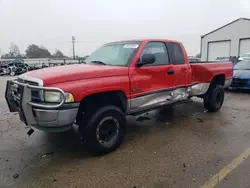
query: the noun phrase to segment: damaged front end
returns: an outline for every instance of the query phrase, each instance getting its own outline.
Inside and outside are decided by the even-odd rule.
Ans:
[[[66,96],[65,92],[58,88],[48,87],[43,87],[41,82],[36,82],[19,79],[7,81],[6,87],[5,96],[10,112],[19,112],[20,120],[26,124],[27,126],[31,126],[44,131],[49,132],[60,132],[68,130],[71,128],[77,114],[79,103],[66,103]],[[56,92],[60,94],[62,99],[59,103],[50,103],[39,100],[43,96],[45,91]]]

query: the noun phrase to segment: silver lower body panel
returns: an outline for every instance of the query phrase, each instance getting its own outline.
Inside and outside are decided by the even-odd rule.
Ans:
[[[187,100],[191,97],[193,96],[197,96],[202,95],[206,93],[210,85],[210,83],[201,83],[186,87],[184,87],[177,88],[170,90],[156,91],[155,93],[147,94],[140,96],[137,97],[128,101],[128,109],[127,113],[129,114],[134,113],[141,111],[147,110],[148,109],[152,109],[156,107],[175,103]]]
[[[33,109],[36,122],[36,124],[30,126],[33,126],[39,129],[44,130],[53,131],[51,132],[59,131],[59,132],[67,130],[72,128],[73,123],[75,120],[77,115],[78,109],[79,108],[71,108],[73,109],[55,110]]]
[[[225,80],[224,88],[228,88],[232,83],[232,79],[227,79],[229,80]]]
[[[210,84],[211,83],[198,83],[200,84],[195,84],[191,86],[190,86],[188,94],[190,96],[199,96],[205,94],[209,88]]]
[[[28,85],[24,84],[19,84],[12,81],[8,81],[6,87],[5,97],[9,108],[11,112],[19,112],[20,120],[24,122],[26,125],[35,127],[36,128],[48,132],[60,132],[68,130],[72,127],[77,115],[80,103],[66,103],[58,107],[58,105],[54,105],[54,108],[51,104],[46,104],[48,105],[37,103],[32,102],[32,95],[31,90]],[[45,107],[49,106],[49,108],[43,108]],[[52,110],[51,105],[53,108]]]

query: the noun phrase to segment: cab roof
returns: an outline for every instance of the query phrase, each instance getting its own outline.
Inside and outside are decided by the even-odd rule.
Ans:
[[[179,43],[180,45],[181,42],[174,40],[164,39],[160,39],[154,38],[156,39],[134,39],[128,40],[114,41],[106,43],[109,44],[119,42],[150,42],[155,41],[162,42],[166,42]]]

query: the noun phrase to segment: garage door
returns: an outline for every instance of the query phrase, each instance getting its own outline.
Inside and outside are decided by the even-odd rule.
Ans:
[[[230,51],[231,41],[221,41],[219,42],[209,42],[208,45],[208,60],[211,61],[215,60],[218,57],[229,57],[230,55]]]
[[[239,52],[239,56],[241,56],[245,53],[250,53],[250,39],[241,39],[240,42]]]

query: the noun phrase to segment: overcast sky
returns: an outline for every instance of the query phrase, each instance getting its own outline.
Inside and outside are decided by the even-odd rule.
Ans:
[[[87,55],[102,44],[106,42],[117,40],[141,38],[166,38],[178,40],[183,42],[190,55],[194,55],[198,53],[200,48],[200,36],[240,17],[250,18],[250,0],[132,0],[32,0],[0,0],[0,45],[1,53],[7,53],[11,42],[17,44],[23,54],[28,44],[36,44],[45,46],[53,53],[57,48],[67,55],[72,56],[72,51],[71,36],[76,36],[76,55]]]

